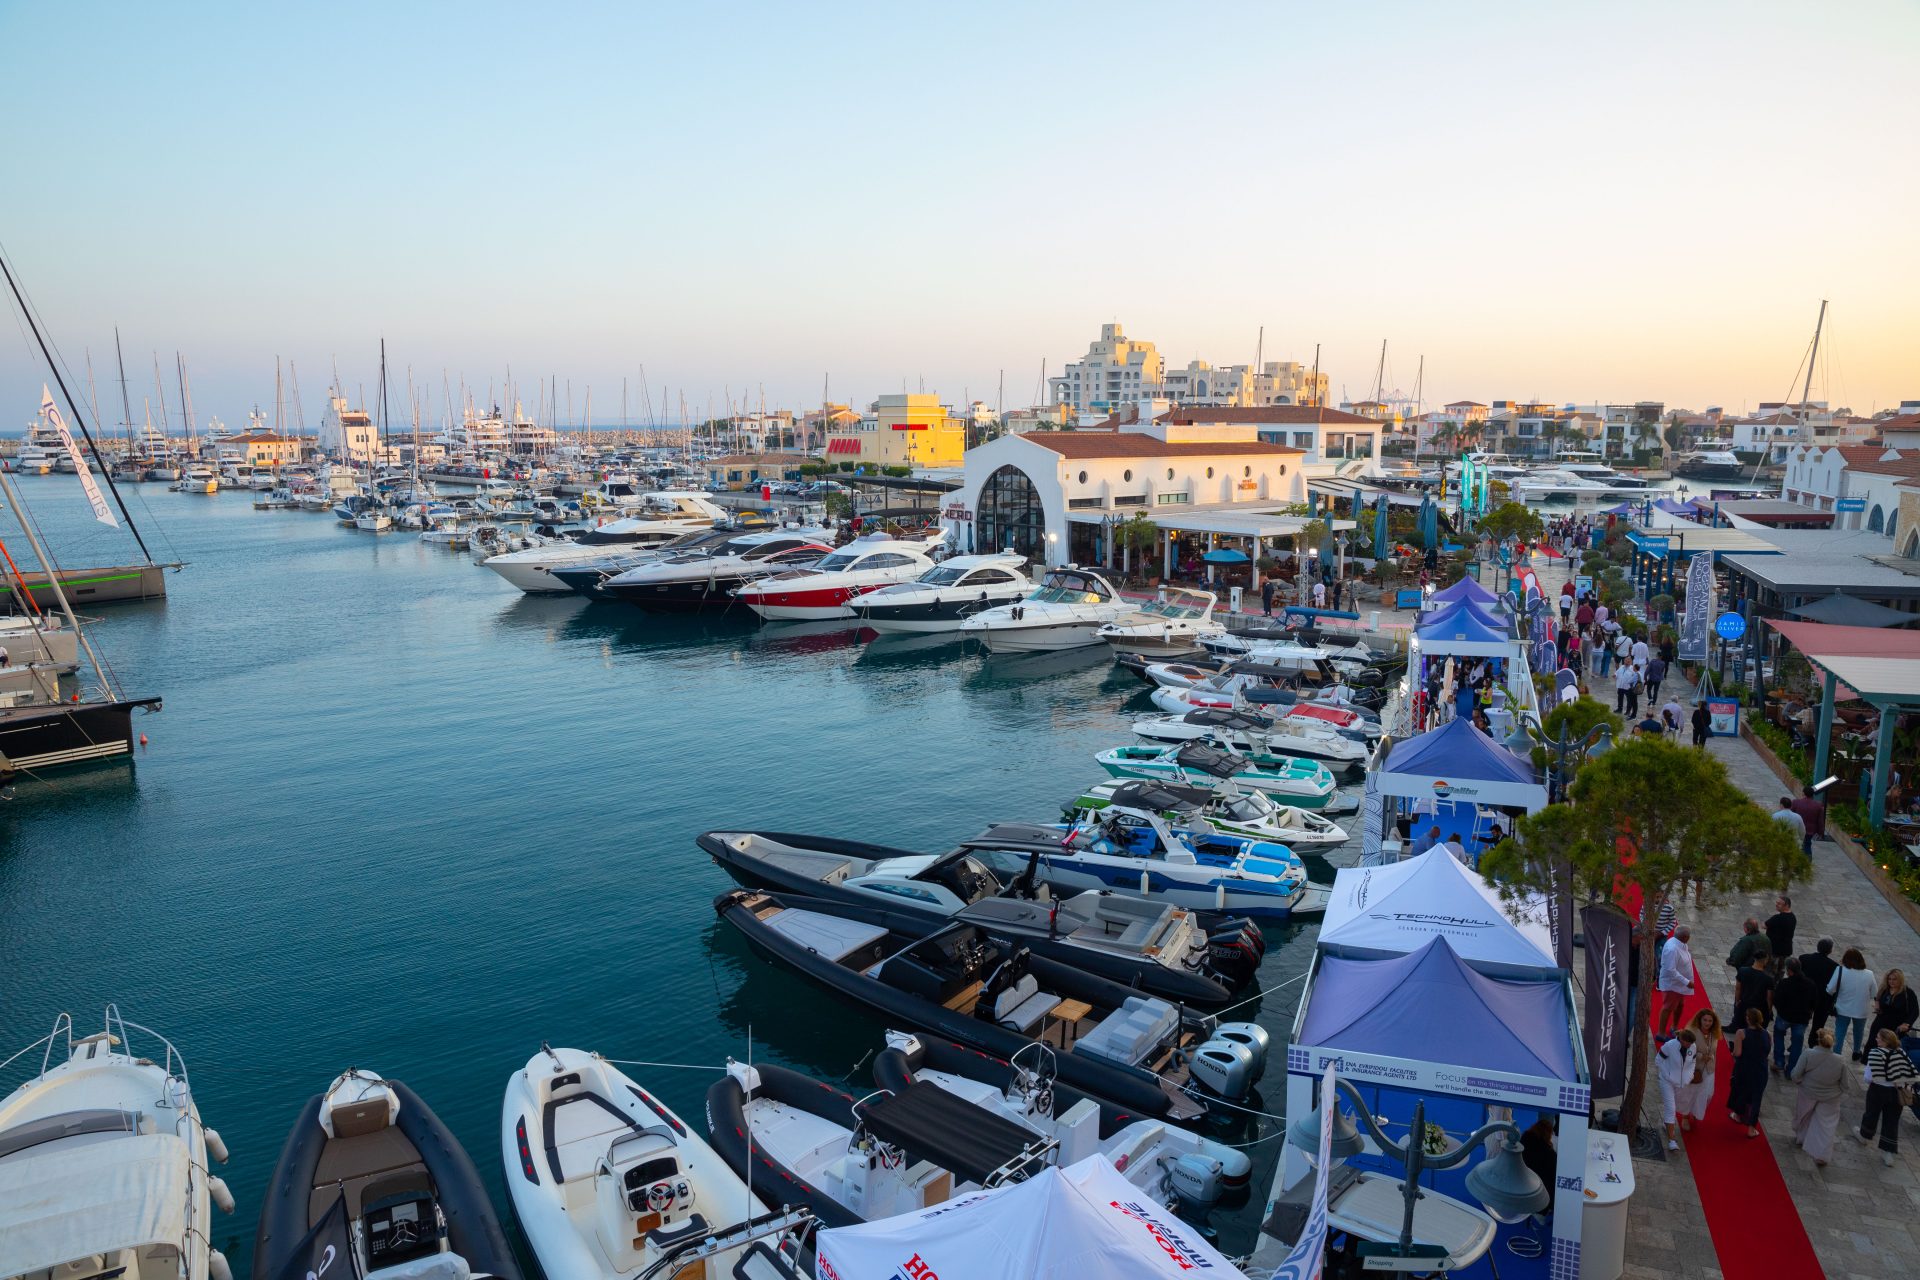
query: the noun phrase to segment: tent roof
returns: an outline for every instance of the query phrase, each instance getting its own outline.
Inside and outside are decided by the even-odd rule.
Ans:
[[[1436,604],[1450,604],[1457,601],[1466,601],[1492,605],[1499,603],[1499,597],[1470,576],[1462,578],[1452,585],[1435,593],[1432,599]]]
[[[156,1243],[180,1243],[186,1236],[184,1212],[188,1199],[188,1152],[183,1142],[169,1134],[132,1135],[38,1154],[20,1154],[0,1163],[0,1276],[41,1272],[79,1257]]]
[[[1903,612],[1871,601],[1843,594],[1836,590],[1833,594],[1788,611],[1796,616],[1813,622],[1867,628],[1879,628],[1909,625],[1920,621],[1920,613]]]
[[[1546,793],[1531,762],[1498,744],[1466,719],[1456,718],[1436,729],[1392,745],[1380,777],[1382,794],[1464,800],[1483,804],[1545,807]]]
[[[1413,954],[1385,959],[1324,958],[1296,1041],[1306,1046],[1573,1082],[1578,1074],[1566,1004],[1559,982],[1501,980],[1476,972],[1464,963],[1444,938],[1435,938]]]
[[[1810,662],[1835,676],[1870,701],[1906,703],[1920,702],[1920,631],[1768,619],[1768,624],[1787,638]]]
[[[1415,625],[1416,633],[1423,649],[1430,653],[1477,654],[1500,656],[1510,653],[1513,643],[1510,628],[1502,621],[1486,614],[1473,601],[1461,600],[1418,618]]]
[[[1338,870],[1318,941],[1321,951],[1351,957],[1377,957],[1415,952],[1437,937],[1446,937],[1457,954],[1484,972],[1516,976],[1534,976],[1558,970],[1543,902],[1510,907],[1481,875],[1463,865],[1442,847],[1413,858],[1382,866],[1355,867]]]
[[[1071,1275],[1126,1277],[1130,1280],[1170,1280],[1191,1275],[1238,1276],[1240,1272],[1193,1229],[1127,1181],[1103,1155],[1095,1155],[1066,1168],[1050,1167],[1028,1181],[957,1196],[929,1209],[819,1232],[817,1248],[821,1274],[856,1279],[896,1275],[906,1259],[918,1258],[925,1268],[916,1274],[937,1275],[943,1280],[1030,1280]]]

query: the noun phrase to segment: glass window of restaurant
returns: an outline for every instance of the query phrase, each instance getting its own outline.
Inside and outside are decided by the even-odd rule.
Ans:
[[[981,548],[996,551],[1010,549],[1037,563],[1046,563],[1045,545],[1046,533],[1045,518],[1040,496],[1028,477],[1016,467],[1003,466],[991,474],[980,491],[976,516]]]

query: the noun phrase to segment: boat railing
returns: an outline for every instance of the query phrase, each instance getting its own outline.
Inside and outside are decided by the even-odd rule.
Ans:
[[[175,1112],[174,1127],[176,1134],[180,1132],[191,1102],[191,1088],[184,1056],[165,1036],[152,1028],[125,1020],[114,1003],[108,1003],[103,1024],[110,1035],[118,1028],[119,1042],[128,1056],[133,1056],[130,1039],[127,1033],[129,1029],[138,1031],[157,1040],[164,1050],[161,1064],[165,1078],[162,1097],[155,1101],[156,1108],[168,1108]]]
[[[46,1046],[39,1075],[44,1077],[51,1064],[51,1053],[56,1042],[64,1030],[67,1038],[67,1053],[70,1058],[71,1052],[73,1023],[70,1013],[62,1011],[56,1018],[53,1028],[47,1035],[37,1039],[0,1062],[0,1072],[35,1048]]]

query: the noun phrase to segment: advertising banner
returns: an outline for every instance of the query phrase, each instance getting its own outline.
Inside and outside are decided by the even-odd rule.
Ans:
[[[85,458],[53,400],[47,387],[43,383],[42,413],[58,433],[81,481],[83,491],[91,506],[96,520],[117,527],[118,523],[99,488]]]
[[[1585,943],[1585,1007],[1583,1019],[1589,1068],[1594,1097],[1607,1098],[1625,1095],[1630,1027],[1627,986],[1631,924],[1626,915],[1607,905],[1583,907],[1581,917]]]
[[[1706,700],[1709,717],[1709,736],[1737,736],[1739,731],[1739,719],[1740,703],[1736,698],[1714,697]]]
[[[1713,615],[1716,599],[1712,552],[1696,553],[1691,559],[1687,575],[1685,610],[1681,625],[1677,653],[1681,661],[1705,662],[1709,655]]]
[[[1331,1143],[1333,1119],[1337,1106],[1336,1077],[1334,1069],[1330,1064],[1326,1069],[1321,1083],[1320,1126],[1314,1190],[1305,1227],[1284,1261],[1272,1274],[1271,1280],[1318,1280],[1324,1264],[1329,1223],[1329,1175],[1332,1164]]]

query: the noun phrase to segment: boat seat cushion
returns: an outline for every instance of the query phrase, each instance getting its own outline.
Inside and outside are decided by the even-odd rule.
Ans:
[[[995,1021],[999,1021],[1039,991],[1038,981],[1030,974],[1022,974],[1018,979],[995,996],[992,1013]]]
[[[1131,1065],[1137,1065],[1145,1061],[1157,1046],[1169,1039],[1178,1028],[1179,1012],[1165,1001],[1144,997],[1128,997],[1120,1008],[1105,1018],[1093,1029],[1080,1037],[1074,1052],[1091,1054]]]
[[[1159,919],[1136,921],[1123,930],[1116,941],[1121,948],[1143,950],[1154,942],[1158,931]]]
[[[368,1272],[364,1280],[471,1280],[472,1272],[465,1260],[453,1253],[442,1253],[409,1260],[392,1266],[384,1267]]]
[[[1036,992],[1020,1004],[997,1018],[1000,1025],[1031,1035],[1041,1023],[1047,1014],[1061,1003],[1060,998],[1045,992]]]

